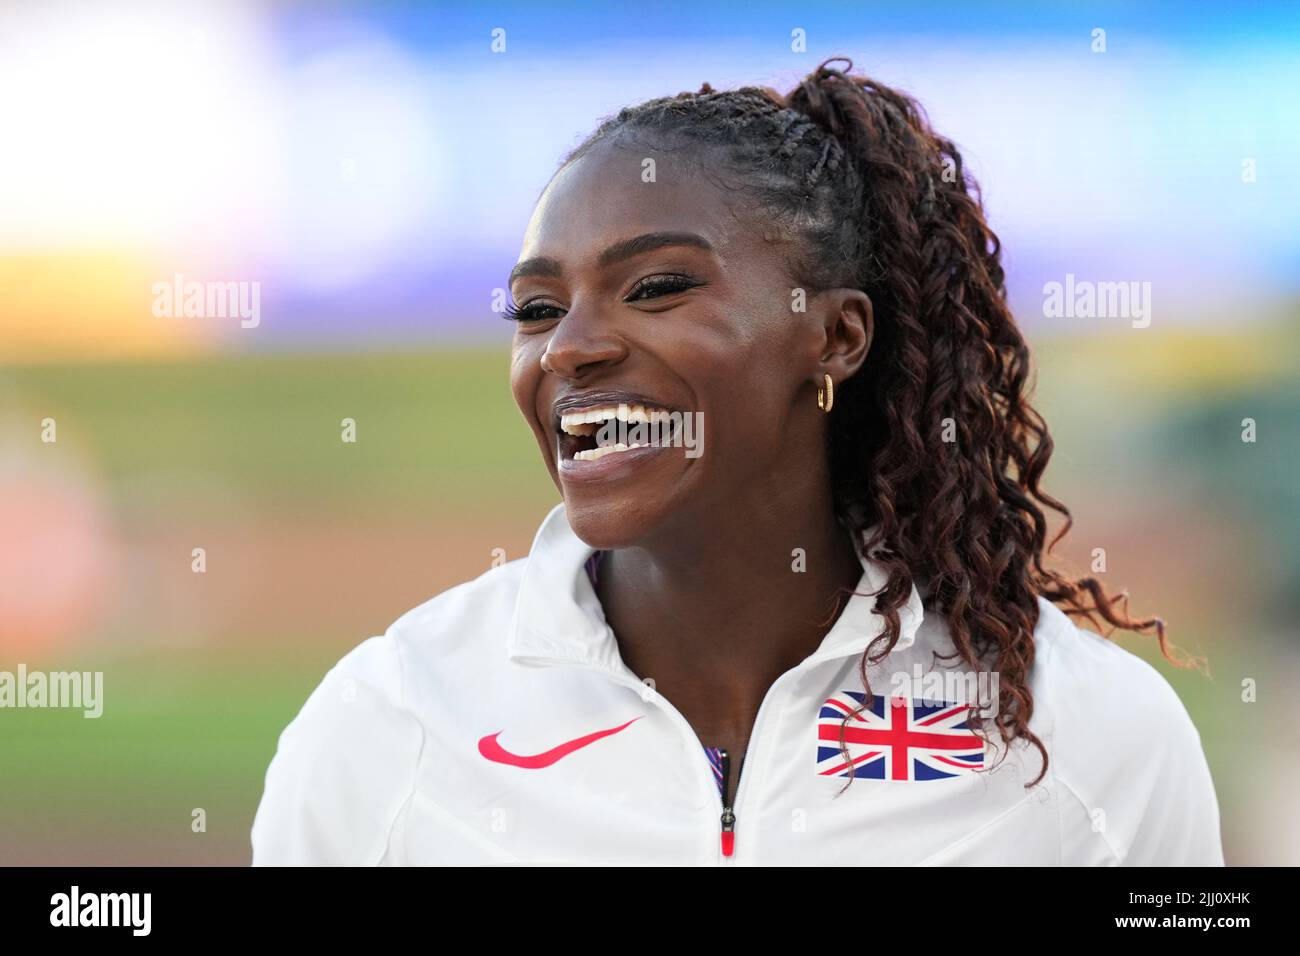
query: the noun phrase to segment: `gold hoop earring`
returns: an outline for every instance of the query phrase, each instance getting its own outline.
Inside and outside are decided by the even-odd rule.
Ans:
[[[834,387],[832,377],[828,374],[824,372],[825,388],[818,388],[818,407],[829,413],[832,407],[834,398]]]

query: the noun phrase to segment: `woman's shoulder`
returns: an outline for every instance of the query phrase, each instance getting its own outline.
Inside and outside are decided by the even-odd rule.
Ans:
[[[463,657],[473,649],[481,656],[491,642],[490,633],[505,634],[524,558],[491,568],[476,578],[444,591],[398,617],[383,633],[367,638],[342,656],[326,673],[278,739],[276,751],[266,773],[265,788],[252,829],[253,863],[377,863],[384,857],[389,833],[412,788],[426,730],[417,704],[437,697],[426,685],[430,680],[460,680],[467,676]]]
[[[1035,713],[1032,725],[1043,739],[1050,758],[1049,773],[1058,781],[1071,807],[1109,847],[1116,862],[1222,865],[1217,800],[1198,729],[1169,680],[1145,659],[1078,623],[1047,599],[1039,597],[1040,619],[1035,631],[1035,660],[1030,674]]]
[[[483,639],[485,634],[504,631],[513,614],[520,579],[527,557],[494,566],[475,578],[446,589],[398,616],[382,633],[361,641],[339,659],[321,681],[350,687],[363,686],[396,707],[405,708],[409,699],[409,682],[413,666],[418,668],[425,659],[435,660],[444,665],[455,662],[458,653],[469,650],[481,655],[490,641]]]
[[[455,636],[448,629],[463,634],[466,622],[488,627],[512,616],[521,581],[529,558],[525,556],[495,565],[476,577],[446,589],[400,615],[387,629],[387,636],[406,641],[435,637],[451,639]]]
[[[1058,730],[1100,734],[1127,729],[1129,736],[1138,732],[1154,732],[1149,744],[1169,743],[1175,740],[1174,730],[1191,736],[1199,746],[1199,735],[1182,701],[1166,676],[1141,656],[1079,623],[1046,598],[1038,597],[1040,616],[1034,635],[1035,657],[1030,679],[1036,700],[1045,704]],[[1152,640],[1138,635],[1135,640]]]
[[[264,788],[251,831],[254,865],[346,865],[379,863],[386,851],[388,834],[406,798],[425,732],[404,704],[404,674],[399,650],[390,633],[365,639],[328,670],[279,737],[264,779]]]

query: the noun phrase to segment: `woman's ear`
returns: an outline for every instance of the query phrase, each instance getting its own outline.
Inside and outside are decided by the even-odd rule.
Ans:
[[[865,291],[852,288],[837,288],[823,291],[823,325],[825,336],[823,349],[820,359],[824,370],[837,382],[842,382],[856,374],[865,361],[874,337],[874,319],[872,303]]]

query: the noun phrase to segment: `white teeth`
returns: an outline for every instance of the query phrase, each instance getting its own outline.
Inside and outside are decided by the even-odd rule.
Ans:
[[[666,410],[649,408],[638,404],[621,403],[617,406],[611,406],[565,413],[561,418],[561,429],[568,434],[587,436],[594,434],[598,430],[590,426],[612,419],[630,423],[668,422],[671,414]]]
[[[621,442],[614,445],[600,447],[593,449],[576,452],[573,456],[574,460],[587,461],[595,460],[608,454],[625,451],[646,446],[641,443],[633,443],[629,446]]]

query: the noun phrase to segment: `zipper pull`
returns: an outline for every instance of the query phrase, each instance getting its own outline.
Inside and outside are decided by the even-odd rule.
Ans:
[[[721,817],[721,851],[724,857],[732,857],[734,850],[735,836],[734,832],[736,817],[733,808],[726,804],[729,782],[730,759],[727,750],[720,750],[720,760],[722,767],[722,787],[724,807]]]

